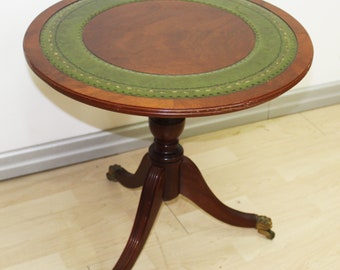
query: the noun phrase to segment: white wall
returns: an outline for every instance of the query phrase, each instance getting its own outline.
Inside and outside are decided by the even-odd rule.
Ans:
[[[0,122],[2,126],[0,134],[0,153],[7,151],[44,143],[94,132],[100,130],[133,123],[138,121],[145,120],[145,118],[112,113],[83,104],[66,97],[53,90],[33,74],[29,69],[25,61],[22,47],[23,37],[27,28],[33,19],[42,11],[57,2],[56,0],[46,0],[42,1],[30,0],[13,0],[2,2],[0,21],[1,40],[0,45],[0,67],[1,85],[0,112]]]
[[[312,67],[309,73],[299,86],[311,86],[340,80],[340,33],[339,29],[340,23],[340,15],[339,17],[340,3],[338,0],[326,0],[320,1],[314,0],[310,1],[298,0],[268,0],[267,2],[277,6],[286,11],[296,18],[305,28],[309,34],[313,42],[314,48],[314,58]]]
[[[0,102],[0,122],[2,126],[0,134],[0,153],[44,143],[90,133],[114,127],[142,121],[146,118],[125,115],[108,112],[79,103],[63,96],[50,88],[29,71],[23,55],[22,42],[25,31],[32,20],[42,11],[58,1],[52,0],[37,1],[31,0],[12,0],[2,2],[0,21],[0,31],[1,35],[0,50],[1,97]],[[310,34],[314,43],[315,51],[315,59],[311,71],[303,81],[296,88],[312,86],[340,80],[340,33],[338,29],[340,22],[338,13],[340,5],[338,0],[311,1],[297,0],[270,0],[269,2],[278,6],[287,11],[298,19],[305,27]]]

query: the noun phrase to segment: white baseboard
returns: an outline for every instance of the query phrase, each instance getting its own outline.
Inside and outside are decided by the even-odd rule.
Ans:
[[[8,152],[0,153],[0,180],[10,179],[16,177],[65,166],[121,153],[148,146],[152,140],[148,127],[147,121],[125,127],[72,138],[16,150]],[[186,128],[182,137],[187,137],[218,130],[230,127],[268,119],[276,117],[340,103],[340,81],[337,82],[311,87],[291,91],[270,102],[264,104],[250,109],[238,112],[216,116],[187,119]]]

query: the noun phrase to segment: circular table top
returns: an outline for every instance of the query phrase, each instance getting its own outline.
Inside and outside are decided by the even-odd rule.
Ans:
[[[69,0],[60,2],[41,13],[32,23],[26,33],[24,41],[24,49],[27,61],[34,72],[55,89],[79,101],[108,110],[125,113],[157,117],[188,117],[212,115],[236,111],[257,105],[276,97],[291,88],[302,79],[309,69],[313,55],[313,49],[309,36],[301,25],[287,13],[263,1],[229,0],[163,0],[145,1],[123,0]]]

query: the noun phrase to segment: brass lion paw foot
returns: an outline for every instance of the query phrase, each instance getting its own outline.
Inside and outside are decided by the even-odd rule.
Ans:
[[[119,165],[113,165],[109,167],[109,170],[107,174],[106,175],[108,180],[116,182],[119,181],[117,177],[123,173],[127,173],[125,169]]]
[[[256,228],[260,234],[262,234],[267,237],[265,238],[272,239],[275,237],[275,233],[271,230],[272,226],[272,222],[271,219],[265,216],[257,216],[257,219]]]

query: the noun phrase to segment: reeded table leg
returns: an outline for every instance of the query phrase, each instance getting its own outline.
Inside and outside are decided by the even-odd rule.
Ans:
[[[241,212],[225,205],[215,196],[206,183],[202,175],[196,165],[188,158],[183,155],[183,149],[178,142],[178,138],[184,128],[185,119],[173,119],[151,118],[149,120],[150,129],[154,137],[154,143],[150,146],[148,154],[143,157],[142,161],[135,174],[131,174],[118,165],[111,166],[107,175],[110,180],[119,182],[127,187],[132,188],[143,186],[141,197],[131,234],[123,252],[113,270],[128,270],[132,268],[140,253],[145,243],[160,207],[162,201],[170,200],[182,194],[192,201],[212,216],[228,224],[241,227],[255,228],[269,239],[273,239],[275,234],[271,231],[272,223],[270,218],[253,214]]]
[[[125,247],[118,261],[112,270],[127,270],[132,268],[140,253],[146,241],[156,217],[162,202],[162,197],[164,185],[164,169],[156,167],[152,167],[144,184],[141,196],[132,231]]]
[[[228,224],[240,227],[257,228],[259,233],[264,234],[268,239],[273,239],[275,234],[271,231],[272,223],[270,219],[264,216],[259,216],[255,214],[245,213],[231,208],[223,204],[213,193],[208,186],[196,165],[188,158],[184,157],[182,164],[180,187],[180,193],[187,197],[201,208],[214,217]]]
[[[108,180],[120,182],[122,185],[128,188],[135,188],[143,186],[145,180],[152,163],[151,162],[147,154],[143,157],[142,161],[137,170],[134,174],[127,172],[124,168],[119,165],[114,165],[110,166],[109,171],[107,175]]]
[[[255,214],[251,214],[240,212],[226,206],[215,196],[206,183],[198,168],[190,159],[185,157],[182,164],[181,185],[180,193],[185,196],[201,208],[211,215],[220,220],[231,225],[245,227],[255,228],[257,220]]]

